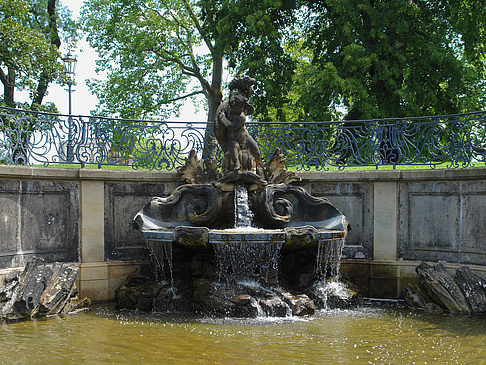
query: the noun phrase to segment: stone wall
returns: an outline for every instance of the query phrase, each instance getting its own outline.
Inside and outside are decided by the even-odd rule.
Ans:
[[[467,263],[482,276],[486,265],[486,208],[486,168],[469,169],[377,171],[303,172],[301,185],[314,196],[325,196],[349,218],[352,227],[345,249],[342,271],[362,288],[365,295],[391,298],[401,296],[405,284],[415,277],[413,270],[421,260],[444,261],[451,267]],[[132,217],[153,196],[167,196],[179,185],[177,174],[170,172],[154,172],[0,166],[0,269],[21,265],[33,255],[40,256],[49,261],[81,262],[81,275],[79,285],[83,294],[102,300],[110,299],[120,281],[139,266],[148,262],[149,257],[140,233],[131,227]]]
[[[314,195],[325,196],[349,218],[352,229],[348,237],[344,255],[342,271],[357,283],[367,296],[394,298],[402,296],[407,283],[416,279],[414,269],[422,260],[444,262],[451,270],[460,265],[469,265],[481,276],[486,277],[486,208],[486,168],[462,169],[340,172],[316,173],[302,173],[302,184]]]
[[[25,262],[34,256],[41,257],[48,261],[77,261],[79,257],[79,184],[72,181],[33,180],[26,178],[18,179],[0,179],[0,268],[23,266]]]

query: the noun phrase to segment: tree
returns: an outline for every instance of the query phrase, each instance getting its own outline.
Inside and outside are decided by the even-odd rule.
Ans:
[[[306,45],[313,52],[312,63],[321,70],[320,77],[312,86],[321,90],[333,90],[324,94],[323,104],[346,107],[346,119],[365,119],[419,115],[455,113],[485,107],[484,60],[485,35],[484,6],[480,6],[478,1],[420,1],[399,0],[395,1],[375,0],[347,0],[329,1],[310,1],[308,6],[307,39]],[[473,29],[465,20],[475,20]],[[474,17],[470,11],[478,11]]]
[[[59,50],[61,43],[61,38],[69,38],[73,45],[77,38],[76,29],[76,24],[71,20],[69,11],[62,7],[54,0],[0,0],[0,79],[4,87],[4,104],[11,107],[16,107],[15,94],[16,89],[27,89],[31,97],[31,104],[22,106],[35,110],[40,110],[50,82],[57,80],[62,81],[63,71]],[[46,109],[52,110],[52,106]]]
[[[20,106],[24,109],[52,111],[57,111],[54,104],[42,105],[49,84],[55,80],[63,81],[63,69],[59,50],[62,37],[71,37],[71,42],[76,42],[76,25],[70,18],[69,12],[59,6],[55,0],[0,0],[0,79],[4,88],[3,104],[13,108]],[[20,118],[4,116],[1,120],[0,128],[3,132],[5,144],[2,148],[8,151],[10,162],[23,164],[27,162],[29,140],[33,132],[37,129],[46,127],[35,118]],[[15,101],[15,89],[29,90],[31,102],[22,104]]]
[[[205,136],[209,145],[214,145],[213,129],[216,111],[222,99],[223,73],[227,61],[230,69],[238,73],[247,72],[255,77],[266,75],[265,80],[261,79],[257,87],[267,92],[264,99],[257,101],[264,106],[264,101],[281,92],[281,85],[289,84],[292,66],[282,48],[282,41],[285,31],[285,24],[291,20],[293,8],[286,2],[275,0],[212,1],[170,0],[92,0],[85,3],[82,14],[90,44],[97,50],[100,57],[98,64],[100,70],[108,72],[106,81],[95,81],[90,85],[101,101],[97,112],[106,115],[115,115],[125,118],[167,117],[171,112],[177,112],[183,100],[187,98],[203,95],[207,103],[208,115]]]
[[[485,10],[480,1],[474,0],[435,1],[383,0],[318,0],[306,2],[301,11],[299,26],[305,40],[287,44],[287,51],[292,54],[297,64],[296,71],[283,109],[273,109],[273,114],[299,127],[310,121],[345,119],[354,120],[457,113],[482,109],[486,106],[486,81],[484,52],[486,43]],[[337,145],[329,148],[341,151],[335,159],[343,164],[350,156],[348,150],[356,151],[370,147],[369,137],[361,136],[360,126],[366,127],[362,122],[347,123],[345,143],[350,144],[349,148]],[[381,161],[387,163],[398,163],[401,157],[391,126],[378,126],[377,133],[381,133],[380,141],[371,141],[372,146],[378,142]],[[312,132],[313,137],[339,143],[339,131],[334,137]],[[306,139],[296,132],[297,146],[305,145]]]

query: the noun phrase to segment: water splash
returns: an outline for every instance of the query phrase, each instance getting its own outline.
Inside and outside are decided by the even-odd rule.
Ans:
[[[320,308],[329,309],[329,298],[333,297],[333,300],[343,303],[349,302],[352,298],[353,292],[348,288],[346,284],[340,281],[340,269],[342,254],[345,242],[344,238],[343,240],[339,240],[319,242],[318,249],[316,267],[316,272],[318,279],[312,287],[313,296]]]
[[[325,280],[318,281],[314,284],[313,289],[315,299],[319,302],[319,307],[322,307],[324,309],[329,309],[328,301],[331,296],[336,298],[343,302],[346,302],[352,298],[350,292],[345,284],[334,278],[327,281]]]

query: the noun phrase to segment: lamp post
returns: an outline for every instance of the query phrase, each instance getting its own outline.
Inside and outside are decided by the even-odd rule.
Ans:
[[[77,61],[76,57],[69,52],[66,56],[62,59],[64,64],[64,69],[67,81],[68,87],[68,108],[69,112],[68,121],[68,132],[67,151],[66,156],[67,162],[72,162],[73,158],[72,133],[72,100],[71,95],[73,91],[72,86],[74,83],[75,72]]]

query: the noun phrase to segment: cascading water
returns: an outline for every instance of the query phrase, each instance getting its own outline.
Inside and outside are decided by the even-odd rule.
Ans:
[[[173,266],[172,263],[172,243],[168,242],[162,242],[147,241],[147,244],[150,250],[151,256],[153,258],[155,270],[154,274],[158,280],[160,280],[169,282],[171,287],[174,288]],[[168,273],[166,273],[165,266],[165,262],[167,262],[168,268]]]
[[[316,268],[316,272],[318,279],[314,284],[312,288],[314,298],[316,298],[322,308],[327,310],[329,297],[332,296],[344,302],[348,301],[351,297],[350,292],[346,285],[340,281],[340,266],[345,240],[335,240],[337,241],[319,242],[318,246]]]
[[[280,250],[284,242],[254,242],[242,241],[240,242],[230,241],[226,243],[218,243],[214,245],[215,254],[218,267],[218,277],[219,281],[232,282],[242,280],[253,280],[264,285],[278,285],[278,265]]]
[[[235,228],[248,228],[252,227],[252,221],[253,215],[250,209],[249,204],[248,195],[248,191],[246,187],[241,185],[235,187],[234,193],[235,195],[234,201],[235,221]]]
[[[253,214],[249,207],[248,191],[246,187],[242,185],[235,186],[234,194],[235,232],[228,232],[227,240],[224,242],[220,241],[213,244],[214,249],[218,266],[218,279],[228,282],[244,280],[253,280],[264,285],[270,284],[275,285],[277,284],[278,265],[280,250],[284,242],[282,237],[279,239],[269,240],[269,235],[261,230],[252,228],[252,222]]]
[[[319,280],[324,280],[329,277],[335,278],[337,280],[339,279],[340,271],[340,267],[343,249],[344,248],[345,240],[336,240],[334,241],[331,240],[323,242],[319,241],[317,250],[316,265],[316,273]]]
[[[282,316],[291,315],[292,311],[287,303],[279,297],[279,293],[274,290],[278,285],[278,265],[280,257],[280,251],[285,241],[285,236],[281,231],[252,228],[252,222],[253,214],[250,209],[247,190],[245,186],[239,185],[235,189],[234,201],[235,219],[235,228],[223,231],[210,233],[216,258],[218,274],[218,285],[229,285],[230,290],[234,290],[241,293],[240,297],[248,296],[254,309],[253,316],[261,317],[270,316]]]

